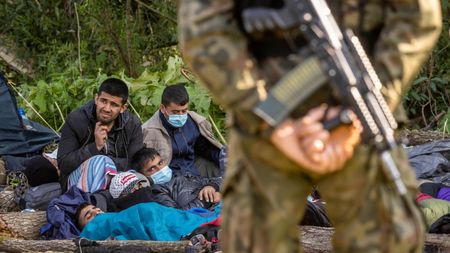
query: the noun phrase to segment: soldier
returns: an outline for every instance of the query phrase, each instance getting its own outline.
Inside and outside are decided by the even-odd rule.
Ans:
[[[179,30],[180,46],[185,60],[220,104],[226,108],[231,118],[229,160],[223,193],[224,197],[222,247],[225,252],[299,252],[299,233],[297,225],[302,217],[307,196],[312,186],[317,184],[326,203],[329,217],[336,230],[333,242],[336,252],[422,252],[424,239],[424,225],[419,209],[412,203],[416,192],[415,176],[409,167],[403,150],[394,150],[402,178],[408,191],[407,201],[403,201],[382,172],[380,157],[371,144],[359,143],[359,129],[357,119],[352,125],[339,127],[330,132],[324,129],[321,123],[327,111],[338,111],[338,106],[328,88],[321,88],[304,103],[293,111],[288,119],[275,129],[268,128],[264,122],[253,113],[253,109],[266,95],[268,90],[291,68],[302,62],[302,58],[297,56],[298,49],[307,44],[297,34],[291,33],[289,38],[270,33],[262,34],[257,38],[244,32],[241,12],[246,8],[257,6],[273,8],[283,8],[283,1],[184,0],[179,2]],[[441,23],[439,0],[418,0],[358,1],[348,0],[344,1],[333,1],[333,11],[341,27],[353,29],[360,38],[384,86],[383,92],[392,111],[399,105],[401,96],[427,56],[439,34]]]

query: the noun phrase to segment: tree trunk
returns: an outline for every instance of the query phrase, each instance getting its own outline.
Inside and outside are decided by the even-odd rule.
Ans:
[[[74,252],[81,247],[81,252],[87,253],[88,252],[145,252],[164,253],[168,252],[175,253],[184,253],[186,247],[189,243],[189,241],[166,242],[150,241],[98,241],[94,242],[86,240],[77,241],[67,240],[50,240],[52,241],[39,240],[3,239],[5,240],[0,240],[0,251],[13,252],[23,252],[32,250],[34,252],[46,252],[50,251],[63,252]]]
[[[14,51],[14,50],[13,46],[7,47],[9,46],[4,46],[10,44],[14,45],[6,36],[0,35],[0,59],[2,60],[8,65],[16,71],[22,74],[29,75],[27,76],[32,76],[33,72],[34,72],[33,67],[32,65],[23,59],[20,59]]]
[[[47,222],[44,210],[39,212],[29,212],[25,213],[17,212],[4,213],[0,214],[0,234],[1,236],[17,238],[24,239],[37,239],[39,236],[39,228]]]
[[[301,239],[304,250],[305,253],[319,253],[332,252],[332,244],[331,240],[334,232],[334,228],[327,228],[308,226],[304,226],[300,228]],[[450,235],[446,234],[427,234],[426,237],[425,244],[424,253],[439,253],[450,252]]]
[[[85,240],[80,241],[62,240],[55,240],[51,241],[37,240],[4,239],[0,241],[0,251],[17,252],[29,251],[31,249],[35,252],[57,251],[58,252],[73,252],[82,247],[82,252],[126,252],[138,251],[141,252],[163,252],[184,253],[186,247],[189,243],[188,241],[170,242],[142,241],[98,241],[94,242]],[[300,229],[302,243],[305,253],[322,253],[331,252],[331,237],[334,231],[332,228],[326,228],[305,226]],[[426,238],[426,245],[424,251],[426,253],[450,252],[450,235],[446,235],[428,234]]]
[[[446,139],[450,139],[450,134],[441,132],[433,131],[429,131],[409,130],[405,129],[400,131],[401,136],[402,136],[408,139],[408,145],[418,145],[428,143],[434,141]]]
[[[331,252],[332,248],[332,243],[331,241],[334,230],[333,228],[329,228],[309,226],[301,226],[300,229],[300,238],[305,253],[312,253]]]
[[[37,252],[53,251],[72,252],[77,249],[78,244],[70,240],[54,240],[50,241],[40,240],[36,240],[39,235],[39,228],[46,223],[45,212],[41,212],[23,213],[18,212],[14,213],[6,213],[0,214],[0,251],[17,252],[22,252],[26,249],[32,249]],[[134,241],[98,241],[102,249],[109,251],[118,250],[128,250],[130,247],[137,251],[160,252],[185,252],[188,241],[176,242]],[[300,236],[304,249],[304,253],[332,252],[331,239],[334,232],[334,228],[327,228],[308,226],[304,226],[300,228]],[[450,252],[450,235],[442,234],[427,234],[425,251],[426,253],[445,252]],[[101,249],[92,246],[87,248],[83,248],[83,252],[90,250],[97,252]],[[85,244],[86,241],[82,241],[81,245]]]

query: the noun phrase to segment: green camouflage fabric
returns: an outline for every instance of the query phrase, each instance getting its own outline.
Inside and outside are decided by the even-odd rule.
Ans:
[[[287,67],[299,62],[290,62],[286,59],[271,59],[257,64],[249,50],[246,38],[239,28],[234,16],[234,0],[182,0],[179,5],[178,15],[180,47],[186,62],[221,105],[227,109],[230,119],[229,161],[223,188],[224,201],[221,244],[224,252],[275,252],[280,253],[302,252],[299,241],[298,225],[303,215],[306,199],[313,185],[317,185],[326,205],[327,212],[336,230],[333,243],[335,252],[422,252],[425,230],[422,216],[414,201],[417,190],[415,176],[408,164],[406,155],[402,149],[392,151],[400,170],[402,178],[409,191],[408,198],[402,199],[382,172],[380,159],[373,147],[362,144],[358,146],[353,157],[341,171],[323,176],[308,173],[291,161],[270,143],[266,134],[259,131],[261,120],[250,111],[255,104],[266,96],[267,90],[287,71]],[[406,90],[437,39],[441,28],[440,6],[438,0],[367,0],[362,10],[357,0],[339,1],[338,19],[341,25],[355,29],[364,41],[363,32],[377,27],[381,28],[370,54],[375,67],[384,85],[384,93],[392,109],[400,103],[400,95]],[[319,90],[318,94],[302,105],[291,116],[296,117],[326,100],[329,95],[327,91]]]

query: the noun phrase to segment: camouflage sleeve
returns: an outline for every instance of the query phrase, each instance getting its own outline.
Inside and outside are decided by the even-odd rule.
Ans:
[[[265,84],[257,79],[254,62],[247,52],[247,46],[245,37],[241,32],[233,16],[234,2],[230,0],[184,0],[180,2],[178,17],[180,47],[185,61],[221,105],[228,109],[249,111],[259,99],[259,89]]]
[[[384,27],[377,42],[374,54],[374,64],[376,69],[385,88],[383,92],[392,110],[394,110],[400,102],[401,96],[409,87],[412,79],[417,73],[433,47],[439,35],[442,23],[441,18],[441,10],[439,0],[387,0],[388,9]]]

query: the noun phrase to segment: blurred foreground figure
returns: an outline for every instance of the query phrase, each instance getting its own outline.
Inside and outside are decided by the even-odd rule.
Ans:
[[[224,196],[222,247],[225,252],[300,252],[298,225],[303,215],[307,196],[313,185],[317,185],[326,204],[328,215],[336,231],[333,241],[335,252],[422,252],[424,239],[424,221],[414,201],[417,186],[413,172],[409,167],[404,151],[392,140],[396,122],[391,115],[399,106],[401,96],[406,90],[438,38],[441,26],[441,10],[438,0],[372,1],[334,1],[330,7],[338,26],[321,22],[333,19],[325,2],[319,0],[299,1],[281,1],[185,0],[180,2],[178,17],[180,45],[185,61],[222,106],[227,109],[231,120],[228,166],[223,191]],[[381,135],[369,119],[373,116],[381,116],[364,110],[357,95],[347,96],[355,101],[350,101],[343,95],[354,91],[350,87],[368,83],[374,85],[373,91],[384,94],[372,99],[381,101],[383,115],[391,125],[380,125],[384,130]],[[357,69],[354,61],[349,61],[350,65],[340,64],[355,55],[344,50],[342,33],[352,40],[358,37],[375,70],[365,68]],[[369,60],[361,55],[362,47],[356,47],[356,57],[366,66]],[[348,27],[357,37],[344,33]],[[310,74],[317,69],[324,71],[318,75]],[[381,142],[389,144],[384,153]],[[345,112],[348,120],[338,118]],[[339,75],[347,78],[339,81]],[[298,89],[302,92],[291,92]]]

